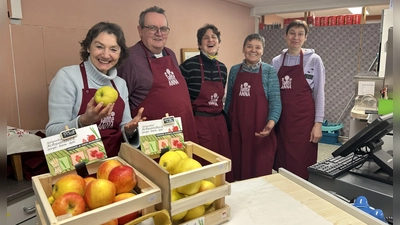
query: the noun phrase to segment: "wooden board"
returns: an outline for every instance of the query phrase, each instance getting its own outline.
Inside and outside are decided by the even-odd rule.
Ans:
[[[277,174],[269,175],[263,178],[281,190],[285,192],[323,217],[334,224],[353,224],[357,225],[366,224],[370,225],[375,224],[385,224],[385,223],[374,217],[360,210],[352,205],[347,203],[328,192],[282,168],[280,168]]]

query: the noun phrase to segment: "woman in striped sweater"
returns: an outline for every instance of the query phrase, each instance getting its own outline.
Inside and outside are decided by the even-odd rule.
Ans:
[[[188,59],[180,65],[181,72],[187,83],[195,119],[199,144],[230,159],[231,157],[227,124],[223,112],[223,104],[222,100],[225,92],[225,87],[227,76],[227,68],[223,63],[217,60],[218,52],[221,40],[218,28],[211,24],[206,24],[198,30],[197,35],[198,49],[200,50],[200,54]],[[233,175],[232,172],[226,174],[227,181],[233,181]],[[201,161],[203,165],[206,162]]]

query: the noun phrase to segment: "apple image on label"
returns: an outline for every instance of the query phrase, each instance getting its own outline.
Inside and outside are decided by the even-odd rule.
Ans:
[[[96,99],[94,99],[97,104],[101,102],[103,102],[103,105],[106,106],[111,103],[114,103],[118,98],[118,93],[116,89],[110,86],[103,86],[97,90],[94,97]]]

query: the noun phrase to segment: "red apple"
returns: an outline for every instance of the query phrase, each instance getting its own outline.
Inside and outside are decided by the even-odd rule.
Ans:
[[[57,216],[58,216],[70,213],[73,216],[80,214],[84,212],[86,207],[84,198],[79,194],[74,192],[69,192],[60,196],[56,199],[54,201],[52,205],[52,209],[56,217]]]
[[[118,224],[125,224],[133,220],[138,217],[139,217],[139,211],[137,211],[126,215],[119,218],[118,219]],[[122,200],[128,198],[135,196],[135,194],[131,193],[122,193],[115,196],[114,202],[117,202]]]
[[[90,181],[85,190],[84,198],[89,208],[89,209],[93,209],[110,204],[113,202],[116,194],[116,190],[115,186],[111,181],[104,179],[97,179],[92,181]]]
[[[133,169],[133,168],[127,165],[123,165],[115,167],[110,171],[108,178],[115,186],[116,188],[116,193],[118,194],[132,191],[132,190],[135,186],[137,182],[136,174]]]
[[[122,165],[123,164],[119,161],[114,159],[110,159],[110,160],[105,161],[98,167],[97,172],[97,178],[105,179],[109,179],[108,178],[110,172],[114,167]]]
[[[70,174],[64,176],[57,181],[54,185],[52,191],[52,196],[56,199],[66,193],[70,192],[74,192],[79,194],[82,196],[84,195],[86,184],[83,178],[80,176],[76,174]]]

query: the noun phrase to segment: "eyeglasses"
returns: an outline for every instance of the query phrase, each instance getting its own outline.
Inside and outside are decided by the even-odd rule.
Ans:
[[[144,26],[141,28],[147,28],[150,34],[154,34],[158,32],[159,31],[162,33],[160,34],[167,35],[169,32],[170,30],[171,29],[165,26],[159,28],[156,26]]]

